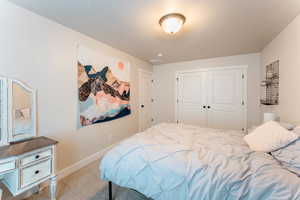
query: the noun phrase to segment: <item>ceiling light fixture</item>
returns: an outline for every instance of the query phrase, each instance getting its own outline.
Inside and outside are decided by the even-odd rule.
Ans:
[[[184,15],[177,13],[171,13],[162,17],[159,21],[159,23],[165,32],[170,34],[174,34],[178,32],[182,27],[185,22],[186,19]]]

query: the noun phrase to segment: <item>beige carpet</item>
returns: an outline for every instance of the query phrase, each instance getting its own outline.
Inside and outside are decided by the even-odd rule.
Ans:
[[[57,200],[108,200],[108,186],[107,182],[101,181],[99,178],[99,172],[98,168],[99,164],[99,160],[93,163],[71,175],[62,180],[58,183]],[[113,185],[113,194],[114,200],[150,200],[142,195],[132,190],[126,189]],[[27,200],[49,200],[48,189],[45,190],[26,199]],[[24,198],[24,196],[12,197],[6,189],[4,189],[4,200],[19,200]],[[3,187],[1,184],[1,188]]]

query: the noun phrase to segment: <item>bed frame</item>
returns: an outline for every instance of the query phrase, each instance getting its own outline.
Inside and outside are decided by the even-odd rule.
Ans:
[[[113,200],[112,191],[112,183],[110,180],[108,183],[108,188],[109,192],[108,190],[109,194],[109,200]],[[141,193],[135,190],[134,191],[136,192],[141,194]],[[129,187],[128,189],[130,189]],[[131,190],[133,190],[132,188]]]
[[[112,195],[112,182],[110,181],[108,182],[109,188],[108,186],[109,192],[109,200],[113,200]]]

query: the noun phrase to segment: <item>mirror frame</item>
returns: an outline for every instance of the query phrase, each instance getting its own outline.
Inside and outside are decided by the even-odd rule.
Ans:
[[[13,79],[9,79],[8,82],[8,119],[8,142],[14,142],[30,138],[35,137],[37,132],[36,119],[36,95],[36,90],[30,87],[24,83],[18,80]],[[30,98],[32,99],[31,106],[32,125],[32,132],[30,133],[25,133],[17,135],[14,135],[14,130],[15,132],[13,118],[14,114],[13,113],[13,84],[17,84],[21,86],[24,89],[31,93],[32,97]]]
[[[1,123],[0,142],[0,146],[7,145],[8,145],[8,108],[7,104],[8,100],[8,86],[7,88],[8,83],[8,79],[3,77],[0,77],[0,81],[3,83],[0,86],[0,96],[1,100],[0,107],[1,117],[0,123]]]

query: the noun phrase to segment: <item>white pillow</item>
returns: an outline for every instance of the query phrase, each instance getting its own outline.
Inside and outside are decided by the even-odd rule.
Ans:
[[[253,131],[249,134],[244,137],[244,139],[252,150],[256,151],[265,152],[271,152],[283,147],[296,140],[299,136],[293,132],[289,131],[281,126],[281,125],[274,121],[269,121],[258,127]]]

